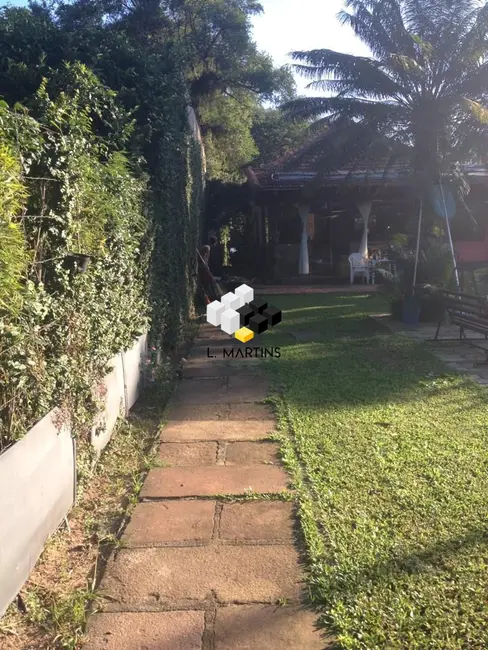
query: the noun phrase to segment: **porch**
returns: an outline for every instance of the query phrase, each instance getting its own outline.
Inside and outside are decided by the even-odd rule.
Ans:
[[[317,153],[319,139],[327,140],[327,133],[299,150],[261,168],[247,170],[248,185],[253,196],[249,220],[255,252],[265,261],[259,278],[266,283],[295,285],[299,284],[344,285],[350,282],[349,255],[360,252],[366,258],[388,258],[397,234],[416,236],[419,206],[408,161],[400,160],[395,163],[381,155],[353,161],[349,168],[325,173],[321,166],[324,162]],[[488,267],[488,220],[486,216],[488,170],[481,165],[470,165],[463,170],[471,185],[470,208],[478,220],[478,227],[467,237],[464,225],[454,219],[450,226],[459,264],[480,263]],[[425,205],[423,217],[432,221],[433,205]]]

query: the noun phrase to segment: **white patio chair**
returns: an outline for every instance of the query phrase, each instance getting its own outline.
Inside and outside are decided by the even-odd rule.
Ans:
[[[355,277],[358,276],[365,278],[367,283],[371,282],[370,281],[370,265],[368,259],[364,257],[361,253],[353,253],[349,256],[350,272],[350,283],[354,284]]]

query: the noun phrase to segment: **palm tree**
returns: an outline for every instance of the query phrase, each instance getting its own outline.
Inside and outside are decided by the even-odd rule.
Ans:
[[[356,145],[351,148],[356,152],[362,141],[371,143],[374,134],[380,134],[409,149],[411,163],[423,186],[433,183],[455,163],[473,161],[488,152],[488,110],[485,106],[488,99],[488,5],[474,0],[346,0],[346,9],[339,14],[339,21],[350,26],[371,51],[371,57],[349,55],[327,49],[293,52],[291,57],[300,64],[294,66],[298,72],[311,80],[310,87],[333,95],[297,99],[283,106],[285,112],[293,118],[315,120],[315,127],[346,121]]]

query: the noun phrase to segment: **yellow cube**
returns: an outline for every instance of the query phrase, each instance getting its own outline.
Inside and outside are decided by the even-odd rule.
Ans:
[[[249,329],[245,327],[244,327],[235,332],[235,338],[241,342],[246,343],[250,341],[254,338],[254,332]]]

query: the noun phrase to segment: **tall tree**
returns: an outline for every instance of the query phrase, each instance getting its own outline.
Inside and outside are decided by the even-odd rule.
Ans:
[[[259,153],[252,162],[253,166],[269,163],[296,149],[305,143],[309,136],[308,129],[308,121],[289,122],[280,110],[259,105],[256,111],[251,132]]]
[[[277,103],[294,97],[295,88],[289,67],[275,68],[271,58],[258,50],[252,39],[250,18],[262,9],[255,0],[77,0],[69,3],[57,0],[52,5],[43,1],[31,3],[29,8],[7,8],[0,11],[0,93],[10,105],[18,101],[28,103],[44,77],[66,61],[80,61],[96,72],[106,85],[115,90],[127,109],[132,110],[140,126],[136,134],[141,144],[141,153],[149,158],[155,147],[143,147],[142,142],[152,142],[147,134],[153,127],[153,119],[166,111],[175,94],[185,92],[180,83],[173,84],[175,68],[180,71],[186,84],[188,99],[193,105],[203,131],[207,152],[209,177],[236,181],[240,176],[240,168],[258,154],[251,131],[257,109],[262,101]]]
[[[241,177],[241,166],[247,163],[258,154],[251,132],[255,114],[260,102],[279,103],[295,96],[295,86],[292,74],[288,67],[275,68],[271,57],[259,51],[252,39],[250,18],[263,11],[261,4],[255,0],[163,0],[164,15],[169,19],[168,37],[178,44],[185,63],[191,98],[203,131],[205,145],[208,156],[208,172],[210,178],[232,181]]]
[[[207,161],[207,171],[210,179],[218,179],[228,182],[238,182],[242,176],[242,168],[259,153],[251,132],[258,99],[246,91],[237,91],[231,96],[218,92],[202,99],[199,114],[201,121]]]
[[[291,53],[298,71],[311,80],[310,87],[333,95],[297,99],[287,104],[284,109],[296,119],[318,119],[318,126],[346,121],[356,142],[371,143],[372,134],[382,134],[413,148],[413,166],[424,184],[438,181],[440,173],[453,163],[486,156],[488,141],[486,102],[488,98],[488,5],[474,0],[346,0],[346,9],[339,14],[341,22],[352,27],[355,33],[370,49],[372,55],[361,57],[324,49]],[[342,159],[351,152],[345,146]]]

